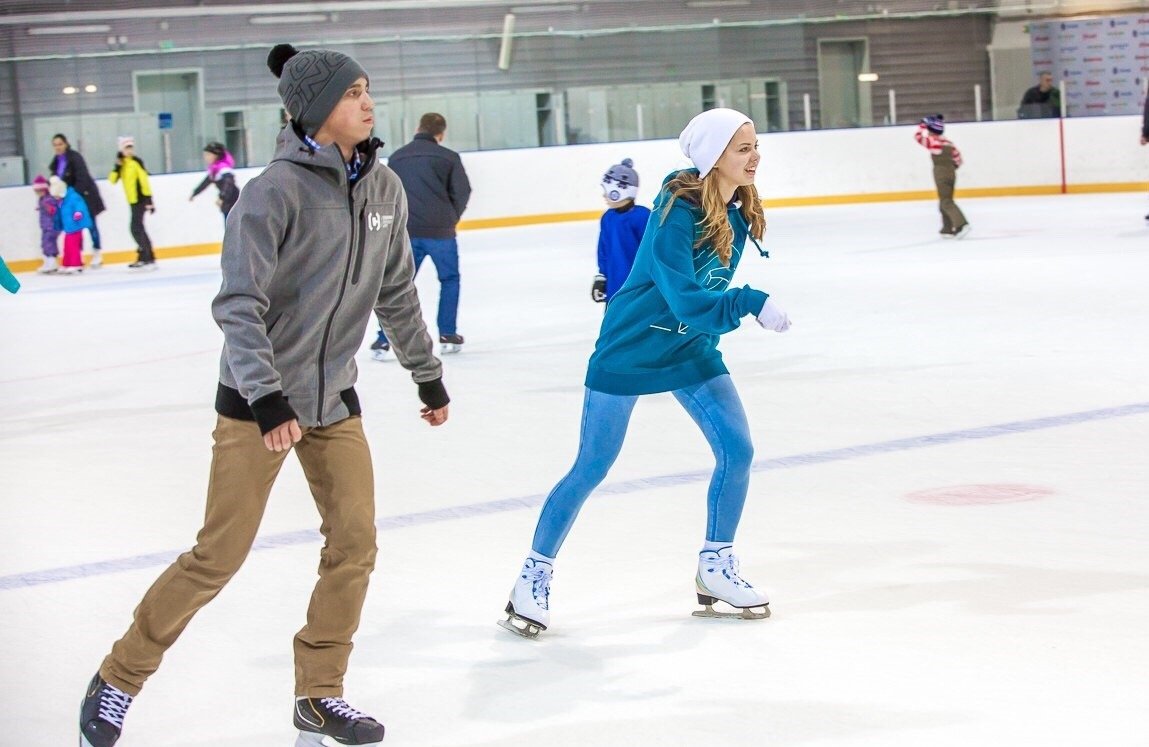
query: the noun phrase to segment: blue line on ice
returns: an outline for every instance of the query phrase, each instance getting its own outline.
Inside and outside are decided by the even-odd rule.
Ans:
[[[833,462],[929,447],[1017,434],[1133,415],[1149,413],[1149,401],[1120,406],[886,441],[755,461],[753,471],[781,469]],[[0,577],[0,591],[168,565],[184,550],[173,550],[11,575]],[[535,507],[545,500],[545,494],[534,494],[382,518],[377,521],[378,530],[384,531]],[[704,482],[710,479],[711,469],[642,478],[601,485],[595,493],[619,495],[657,488]],[[257,538],[253,546],[254,551],[320,542],[319,530],[310,529],[269,535]]]

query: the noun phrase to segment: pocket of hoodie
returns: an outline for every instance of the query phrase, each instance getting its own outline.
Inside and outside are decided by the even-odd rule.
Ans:
[[[351,284],[359,284],[366,253],[368,249],[367,242],[381,236],[383,243],[381,250],[384,254],[394,229],[395,203],[367,203],[361,210],[358,219],[358,239],[356,244]]]
[[[276,338],[275,335],[276,330],[281,330],[286,326],[285,323],[290,320],[290,314],[283,313],[278,316],[266,325],[266,331],[269,341],[270,339],[273,343]]]

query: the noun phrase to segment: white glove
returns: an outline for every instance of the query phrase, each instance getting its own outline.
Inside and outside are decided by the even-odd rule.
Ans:
[[[791,323],[786,313],[777,306],[772,300],[768,298],[756,318],[757,322],[765,329],[774,331],[780,333],[787,331],[790,327]]]

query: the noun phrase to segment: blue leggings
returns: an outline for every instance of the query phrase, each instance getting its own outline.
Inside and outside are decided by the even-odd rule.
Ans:
[[[733,542],[747,493],[753,454],[753,448],[744,409],[729,374],[721,376],[672,392],[703,432],[715,455],[716,466],[709,484],[706,541]],[[573,467],[550,492],[543,506],[532,543],[534,552],[555,558],[587,497],[605,478],[621,450],[632,411],[638,397],[607,394],[587,389],[585,396],[578,453]]]

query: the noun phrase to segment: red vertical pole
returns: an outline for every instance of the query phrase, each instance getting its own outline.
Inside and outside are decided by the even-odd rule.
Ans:
[[[1060,104],[1059,117],[1059,137],[1061,180],[1061,194],[1067,194],[1067,188],[1066,163],[1065,150],[1064,121],[1067,115],[1067,91],[1066,82],[1063,78],[1060,82],[1060,93],[1059,100]]]

